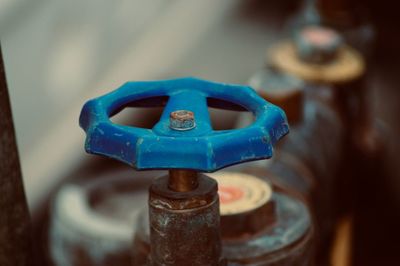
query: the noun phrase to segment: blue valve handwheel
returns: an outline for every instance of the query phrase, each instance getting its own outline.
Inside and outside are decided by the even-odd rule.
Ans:
[[[227,166],[248,161],[270,158],[272,156],[273,146],[279,139],[288,133],[288,126],[285,114],[281,109],[269,103],[260,97],[254,90],[247,86],[226,84],[207,81],[195,78],[183,78],[171,80],[136,82],[128,82],[116,90],[103,96],[90,100],[84,105],[80,117],[80,125],[85,131],[87,135],[85,146],[86,152],[107,156],[124,162],[138,169],[192,169],[205,172],[211,172]],[[147,129],[115,124],[110,121],[110,115],[133,102],[166,95],[168,101],[159,122],[151,129]],[[253,113],[255,117],[254,123],[245,128],[237,129],[216,131],[212,129],[207,104],[207,99],[221,100],[225,102],[230,102],[242,107]],[[179,110],[187,110],[193,112],[196,126],[192,129],[184,131],[171,129],[170,124],[170,113]]]

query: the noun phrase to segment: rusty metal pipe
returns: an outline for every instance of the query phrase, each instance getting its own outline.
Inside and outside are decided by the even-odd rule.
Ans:
[[[33,265],[30,225],[30,218],[24,189],[15,134],[6,80],[2,55],[0,46],[0,211],[0,266],[14,266]]]
[[[149,195],[149,210],[150,236],[151,248],[148,265],[155,266],[166,266],[185,265],[202,266],[206,265],[213,266],[219,266],[226,265],[226,261],[222,257],[222,248],[220,232],[220,225],[219,202],[217,192],[217,185],[216,181],[204,175],[195,175],[191,172],[176,172],[172,171],[172,180],[167,176],[161,177],[154,180],[150,188]],[[179,182],[189,173],[191,177],[198,176],[198,184],[196,188],[185,192],[177,192],[169,188],[170,183],[176,178]],[[182,187],[188,188],[192,186],[183,185]]]

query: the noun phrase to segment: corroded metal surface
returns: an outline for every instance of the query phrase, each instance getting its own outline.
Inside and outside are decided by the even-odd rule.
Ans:
[[[194,113],[190,111],[184,110],[179,110],[177,111],[171,112],[170,117],[170,127],[175,130],[179,130],[183,131],[192,129],[196,126],[195,121]]]
[[[252,265],[275,266],[308,266],[312,265],[313,259],[312,241],[313,231],[311,224],[311,218],[306,206],[303,202],[296,198],[283,193],[275,192],[272,199],[276,205],[276,213],[275,211],[276,220],[274,224],[253,235],[244,236],[234,240],[230,239],[224,240],[223,244],[224,254],[231,265]]]
[[[145,198],[146,188],[150,181],[150,173],[145,173],[140,177],[132,178],[130,170],[106,175],[93,180],[75,184],[75,189],[82,189],[80,197],[84,197],[82,203],[71,205],[73,195],[67,186],[57,196],[58,200],[54,204],[53,225],[52,250],[56,265],[130,265],[129,251],[132,251],[135,266],[141,266],[146,265],[150,252],[149,223],[147,209],[142,212],[137,223],[131,220],[133,212],[138,210],[140,206],[145,206]],[[234,242],[245,244],[248,239],[260,239],[260,235],[274,238],[285,237],[284,241],[261,242],[265,247],[265,255],[261,258],[269,263],[284,262],[290,265],[308,265],[312,255],[310,221],[308,212],[303,203],[294,197],[278,192],[278,194],[267,201],[268,205],[263,204],[262,208],[254,211],[267,210],[271,217],[260,215],[258,225],[249,231],[234,224],[227,222],[230,218],[221,226],[229,226],[233,228],[221,228],[221,233],[226,230],[231,233],[222,237],[225,244]],[[87,208],[83,214],[78,211],[84,204]],[[136,232],[131,246],[134,227]],[[282,243],[274,247],[270,243]],[[249,256],[248,260],[253,261],[255,257]],[[249,213],[244,213],[243,217],[248,217]],[[250,219],[253,221],[258,218],[254,216]],[[282,219],[290,224],[283,224]],[[275,265],[277,264],[259,264],[263,265]],[[303,262],[306,264],[293,264]],[[236,214],[236,218],[242,219]],[[302,236],[303,232],[307,236]],[[140,172],[135,175],[143,174]],[[272,222],[269,218],[273,218]]]
[[[20,266],[33,264],[31,245],[30,222],[30,218],[25,195],[24,190],[13,123],[2,57],[0,50],[0,266]]]
[[[161,177],[155,180],[150,188],[149,203],[149,212],[151,252],[149,258],[149,265],[155,266],[168,265],[196,265],[200,266],[207,265],[214,266],[225,265],[222,254],[221,242],[219,228],[220,224],[219,209],[217,190],[217,183],[212,179],[203,175],[199,175],[199,184],[196,189],[186,192],[176,192],[168,189],[168,176]]]
[[[254,232],[247,234],[243,234],[243,228],[239,228],[236,235],[236,238],[231,235],[227,237],[222,236],[223,252],[228,264],[234,266],[254,265],[263,266],[308,266],[313,265],[313,231],[310,213],[304,203],[296,197],[286,194],[286,192],[274,192],[273,196],[270,202],[273,202],[275,211],[275,220],[272,224],[269,220],[265,220],[265,226]],[[144,214],[139,218],[137,230],[135,236],[133,253],[135,266],[141,266],[145,265],[150,249],[150,241],[149,234],[148,217]],[[234,228],[230,232],[234,231],[235,225],[225,223],[225,226],[231,226]],[[190,264],[181,264],[184,265],[192,265]]]

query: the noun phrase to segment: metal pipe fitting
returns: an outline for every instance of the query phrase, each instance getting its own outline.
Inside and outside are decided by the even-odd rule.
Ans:
[[[172,191],[169,187],[169,176],[161,177],[153,181],[149,191],[149,208],[150,236],[151,250],[148,264],[152,266],[164,266],[187,265],[202,266],[206,265],[215,266],[227,265],[225,261],[222,257],[222,249],[220,233],[220,223],[219,204],[216,181],[204,175],[199,175],[198,184],[196,189],[186,192],[180,192]]]

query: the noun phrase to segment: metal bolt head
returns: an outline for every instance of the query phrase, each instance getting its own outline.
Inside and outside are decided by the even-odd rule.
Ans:
[[[339,33],[332,29],[326,27],[315,25],[311,25],[303,28],[296,34],[295,38],[295,42],[298,55],[301,59],[307,62],[316,63],[326,63],[334,59],[339,49],[343,45],[343,40]]]
[[[178,130],[183,131],[190,130],[196,127],[195,122],[194,113],[190,111],[186,110],[178,110],[170,113],[170,128],[174,130]]]

